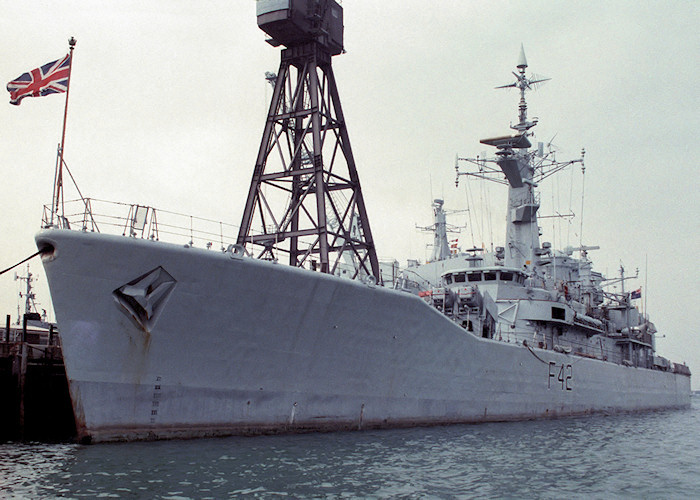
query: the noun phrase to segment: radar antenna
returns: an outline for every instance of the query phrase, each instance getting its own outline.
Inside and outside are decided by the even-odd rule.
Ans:
[[[511,128],[523,133],[536,125],[538,120],[536,118],[531,121],[527,121],[527,104],[525,98],[525,94],[526,90],[532,90],[537,88],[539,84],[543,83],[551,79],[533,75],[531,79],[526,76],[525,71],[528,66],[522,43],[517,66],[519,73],[511,72],[517,79],[513,83],[501,86],[495,87],[496,89],[513,87],[520,89],[521,98],[519,105],[519,122],[516,126],[511,125]]]
[[[458,157],[455,164],[456,176],[456,186],[459,186],[459,176],[469,176],[506,185],[514,181],[518,184],[524,182],[519,174],[510,169],[503,169],[504,158],[509,157],[513,149],[519,149],[527,158],[528,163],[532,165],[533,172],[532,177],[529,181],[535,185],[548,177],[573,164],[580,163],[583,169],[585,150],[582,149],[580,158],[564,161],[557,161],[555,153],[556,149],[553,145],[554,136],[546,145],[539,143],[537,149],[529,152],[525,152],[531,145],[527,137],[535,134],[526,132],[539,123],[535,117],[532,121],[527,121],[527,104],[525,98],[525,90],[534,90],[541,84],[552,78],[538,77],[527,78],[524,71],[528,66],[522,43],[521,46],[517,66],[519,73],[512,72],[517,80],[511,84],[495,87],[496,89],[507,88],[520,88],[521,98],[519,104],[519,123],[510,128],[519,131],[518,135],[483,140],[482,143],[495,146],[499,149],[494,158],[480,157],[472,158]],[[476,166],[477,170],[462,171],[459,166],[466,163]]]

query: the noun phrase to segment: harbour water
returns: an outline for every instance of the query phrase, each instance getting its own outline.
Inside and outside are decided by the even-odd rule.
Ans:
[[[223,498],[252,497],[381,498],[698,498],[700,491],[700,397],[695,396],[690,409],[536,421],[359,432],[248,437],[96,445],[0,443],[0,497],[5,498]]]

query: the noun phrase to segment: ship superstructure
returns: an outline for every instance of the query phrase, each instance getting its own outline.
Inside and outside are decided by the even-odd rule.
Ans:
[[[583,245],[556,251],[549,242],[540,242],[540,227],[538,222],[539,196],[537,188],[542,179],[578,162],[585,171],[582,149],[581,159],[559,162],[544,155],[541,149],[530,149],[536,120],[527,120],[526,92],[546,79],[529,78],[526,74],[527,62],[521,46],[515,82],[498,88],[516,87],[520,92],[518,123],[510,127],[518,133],[480,141],[496,148],[496,159],[462,158],[462,162],[480,168],[471,170],[457,169],[457,185],[461,176],[472,176],[508,184],[505,245],[492,252],[478,253],[479,249],[458,255],[441,254],[424,265],[410,268],[402,274],[407,282],[413,277],[413,283],[432,283],[433,287],[420,293],[428,302],[453,320],[478,336],[638,367],[689,373],[685,365],[676,365],[655,353],[655,325],[632,304],[639,291],[625,291],[624,284],[627,279],[621,266],[619,278],[608,279],[594,270],[588,253],[600,247]],[[616,294],[605,289],[614,283],[622,283],[622,291]],[[444,230],[436,221],[435,239],[440,241]],[[497,166],[488,168],[487,162]]]
[[[689,406],[690,378],[686,367],[653,357],[653,326],[630,305],[628,296],[615,298],[601,290],[603,277],[592,270],[584,247],[578,260],[539,241],[537,226],[536,169],[529,151],[528,126],[513,136],[488,140],[497,150],[497,166],[511,185],[507,245],[491,253],[474,249],[446,258],[439,248],[432,263],[407,268],[402,276],[381,275],[329,61],[332,54],[342,52],[342,7],[334,0],[259,0],[259,22],[272,37],[271,43],[285,45],[279,74],[285,85],[276,85],[237,240],[221,250],[157,241],[136,216],[121,236],[48,225],[36,235],[60,328],[66,369],[79,437],[84,442],[319,430],[356,429],[509,420]],[[446,224],[442,203],[434,203],[436,244],[444,249]],[[283,160],[274,168],[267,163],[273,155]],[[528,124],[524,108],[519,127]],[[524,66],[518,81],[526,85]],[[274,191],[286,194],[273,202]],[[334,162],[343,155],[342,170]]]

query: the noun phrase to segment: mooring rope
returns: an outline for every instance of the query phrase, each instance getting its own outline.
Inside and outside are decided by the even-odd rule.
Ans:
[[[524,344],[525,346],[530,352],[534,357],[540,361],[545,364],[549,364],[549,362],[544,360],[538,356],[528,344]]]
[[[42,253],[41,249],[33,254],[12,266],[0,271],[0,275],[1,275],[28,261],[29,260]]]

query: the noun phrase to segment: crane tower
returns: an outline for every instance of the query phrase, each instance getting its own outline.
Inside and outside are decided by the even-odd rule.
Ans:
[[[378,262],[337,88],[331,65],[331,57],[343,53],[343,9],[335,0],[257,0],[256,5],[258,26],[270,36],[267,42],[276,47],[282,45],[281,60],[237,240],[238,244],[252,247],[259,258],[273,259],[288,258],[289,265],[301,267],[307,266],[328,273],[337,273],[339,264],[350,261],[354,264],[353,277],[373,276],[377,280],[381,280]]]

